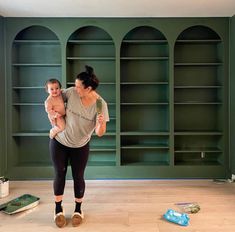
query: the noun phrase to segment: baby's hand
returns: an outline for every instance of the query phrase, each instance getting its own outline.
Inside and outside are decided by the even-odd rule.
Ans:
[[[58,118],[63,116],[61,114],[57,112],[55,116],[55,118]]]
[[[51,122],[51,126],[55,126],[56,122],[55,119],[51,119],[50,122]]]

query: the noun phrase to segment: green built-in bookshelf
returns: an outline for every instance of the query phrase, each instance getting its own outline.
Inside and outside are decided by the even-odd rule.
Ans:
[[[108,103],[110,118],[107,128],[107,132],[101,139],[94,134],[90,143],[90,155],[86,172],[86,178],[215,178],[228,176],[229,163],[228,142],[228,50],[229,42],[228,18],[146,19],[119,19],[73,18],[67,19],[39,18],[6,18],[5,26],[6,50],[6,74],[4,79],[7,84],[6,106],[6,153],[0,158],[5,161],[6,174],[13,179],[40,179],[53,177],[53,170],[48,149],[50,125],[43,104],[47,94],[44,89],[44,82],[51,77],[59,78],[64,88],[73,86],[76,75],[83,70],[85,65],[92,66],[100,80],[100,84],[97,90]],[[67,178],[71,177],[70,170]]]

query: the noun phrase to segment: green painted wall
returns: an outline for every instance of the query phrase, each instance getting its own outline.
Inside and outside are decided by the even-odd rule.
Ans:
[[[235,117],[235,16],[232,16],[230,20],[230,116],[231,120],[230,127],[230,141],[231,147],[230,151],[231,161],[231,171],[234,175],[235,173],[235,119],[234,121]]]
[[[1,96],[1,113],[0,123],[1,137],[1,150],[0,165],[3,174],[5,167],[10,178],[15,179],[28,179],[51,178],[53,175],[53,170],[50,163],[39,165],[41,160],[47,160],[47,145],[42,147],[42,152],[38,152],[36,147],[28,145],[33,137],[16,135],[12,137],[12,122],[10,122],[11,116],[16,113],[12,109],[12,89],[12,76],[13,70],[12,63],[12,45],[16,35],[26,28],[32,26],[42,26],[47,28],[54,32],[59,39],[61,47],[61,59],[62,61],[61,68],[62,83],[65,87],[67,74],[66,65],[66,45],[69,38],[77,29],[86,26],[93,26],[101,28],[107,32],[112,38],[115,45],[116,53],[116,61],[115,73],[117,85],[116,88],[116,102],[120,104],[120,81],[121,77],[120,68],[120,50],[123,39],[127,33],[136,27],[143,26],[149,26],[158,29],[166,37],[169,49],[169,131],[166,135],[169,136],[169,165],[122,165],[120,155],[120,149],[121,139],[120,135],[121,127],[119,119],[121,114],[119,105],[116,106],[117,123],[116,126],[116,143],[115,166],[89,166],[86,171],[87,178],[192,178],[218,178],[229,177],[231,173],[230,170],[229,135],[228,124],[229,124],[228,103],[229,60],[235,57],[229,57],[229,18],[57,18],[0,18],[0,50],[5,48],[7,52],[1,52],[0,56],[1,80],[0,92]],[[223,141],[219,141],[219,146],[222,142],[223,156],[222,165],[174,165],[174,98],[174,48],[176,39],[184,30],[194,26],[203,26],[208,27],[217,32],[222,42],[218,47],[222,49],[223,53],[218,55],[222,56],[223,69],[218,71],[223,78],[223,88],[222,94],[218,94],[223,106],[222,118],[217,119],[221,122],[216,129],[223,131]],[[18,165],[17,152],[27,159],[28,165]],[[38,135],[40,144],[45,144],[44,140],[48,139],[47,135]],[[28,156],[26,146],[35,152]],[[231,136],[235,137],[235,124],[233,129],[231,129]],[[23,145],[17,150],[18,140]],[[6,74],[4,71],[4,60],[6,60]],[[214,50],[209,50],[209,54],[213,54]],[[235,25],[235,18],[230,20]],[[9,89],[9,94],[3,91]],[[207,123],[214,122],[213,118]],[[71,172],[67,174],[71,179]],[[235,29],[233,39],[235,42]],[[9,117],[9,123],[5,123]],[[187,57],[192,57],[187,53]],[[17,69],[17,65],[13,68]],[[235,72],[235,68],[231,72]],[[235,146],[231,151],[235,150]],[[4,44],[4,37],[6,40]]]
[[[5,61],[5,55],[4,36],[4,18],[0,16],[0,83],[1,81],[0,90],[0,136],[0,176],[4,175],[5,173],[5,158],[6,154],[5,145],[5,137],[6,139],[5,130],[5,123],[6,125],[5,116]]]

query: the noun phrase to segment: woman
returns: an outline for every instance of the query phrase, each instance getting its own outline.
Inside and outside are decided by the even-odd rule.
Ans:
[[[109,116],[106,102],[100,97],[96,91],[99,81],[93,71],[93,68],[86,66],[86,71],[77,75],[75,82],[75,86],[67,89],[62,92],[66,100],[66,114],[65,118],[66,124],[64,131],[58,133],[56,137],[50,140],[49,148],[55,172],[54,185],[53,183],[55,199],[55,222],[58,227],[62,227],[66,225],[66,221],[62,205],[68,162],[70,162],[74,184],[75,208],[72,218],[72,225],[77,226],[80,224],[83,218],[83,213],[81,209],[81,206],[85,190],[84,172],[88,160],[89,150],[89,142],[94,131],[99,137],[104,135],[106,131],[106,122],[109,121]],[[96,103],[97,99],[101,99],[102,103],[102,112],[97,114]]]

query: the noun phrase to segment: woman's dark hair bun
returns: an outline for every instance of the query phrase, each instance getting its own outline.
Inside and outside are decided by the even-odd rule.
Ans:
[[[88,75],[92,77],[94,74],[94,69],[91,67],[87,65],[85,65],[85,69],[88,74]]]
[[[94,69],[91,67],[87,65],[85,65],[85,71],[78,74],[76,78],[76,79],[81,80],[83,84],[85,87],[86,88],[90,86],[91,86],[94,91],[98,86],[99,85],[99,81],[94,72]]]

